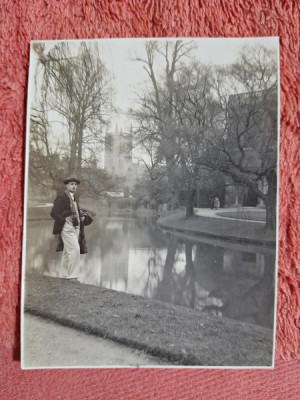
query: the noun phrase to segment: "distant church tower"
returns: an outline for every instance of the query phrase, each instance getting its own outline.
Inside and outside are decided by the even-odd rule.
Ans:
[[[132,135],[133,134],[123,133],[121,128],[120,133],[117,124],[114,132],[106,133],[105,142],[105,149],[104,168],[106,172],[115,177],[124,178],[129,175],[132,165],[132,146],[133,142]]]

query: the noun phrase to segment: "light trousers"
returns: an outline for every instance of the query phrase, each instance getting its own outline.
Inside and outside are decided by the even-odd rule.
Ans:
[[[64,244],[64,248],[62,256],[61,265],[61,276],[68,279],[77,278],[79,277],[80,269],[80,249],[78,240],[79,236],[79,227],[73,227],[70,223],[66,222],[61,233],[61,236]]]

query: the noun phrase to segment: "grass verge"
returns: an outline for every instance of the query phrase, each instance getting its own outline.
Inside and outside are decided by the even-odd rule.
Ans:
[[[270,366],[272,362],[272,330],[250,324],[242,323],[224,318],[209,316],[200,312],[155,300],[146,299],[142,297],[100,288],[95,286],[82,284],[61,279],[34,274],[28,274],[26,278],[25,293],[25,311],[30,313],[88,333],[111,339],[115,341],[167,360],[177,365],[202,366]]]
[[[245,210],[241,209],[243,210],[231,211],[225,211],[217,212],[216,215],[221,216],[223,216],[229,218],[234,218],[244,220],[256,221],[265,222],[266,218],[266,211],[264,210]]]
[[[255,244],[261,244],[274,247],[276,243],[276,237],[275,232],[265,231],[264,226],[259,223],[244,221],[198,216],[193,216],[189,218],[186,218],[184,212],[167,215],[158,220],[158,225],[164,228],[171,229],[180,232],[184,232],[211,238],[217,238],[225,240],[236,241]]]

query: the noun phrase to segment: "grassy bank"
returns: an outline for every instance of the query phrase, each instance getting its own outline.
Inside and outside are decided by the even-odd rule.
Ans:
[[[90,333],[145,351],[155,356],[163,358],[177,365],[232,366],[270,366],[272,355],[272,333],[270,329],[217,317],[209,316],[200,312],[155,300],[146,299],[142,297],[100,288],[95,286],[72,282],[62,279],[32,274],[26,276],[25,297],[25,311],[38,316]]]
[[[266,220],[266,212],[265,210],[261,210],[255,209],[256,210],[240,209],[242,210],[232,211],[225,211],[217,212],[216,215],[221,216],[227,217],[228,218],[232,218],[244,220],[257,221],[265,222]]]
[[[167,215],[158,220],[158,225],[164,228],[171,229],[180,232],[184,232],[211,238],[216,238],[225,240],[238,241],[256,244],[263,244],[274,247],[275,245],[275,232],[265,231],[263,225],[259,223],[243,221],[244,220],[235,220],[198,216],[193,216],[189,218],[186,218],[184,212]]]

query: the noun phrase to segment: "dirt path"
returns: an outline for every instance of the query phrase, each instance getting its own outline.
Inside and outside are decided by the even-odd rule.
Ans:
[[[166,366],[171,364],[151,356],[141,351],[93,335],[89,335],[77,330],[37,317],[24,313],[24,339],[23,367],[30,368],[40,368],[47,367],[49,368],[66,367],[113,366],[129,366],[133,367],[146,366]]]

